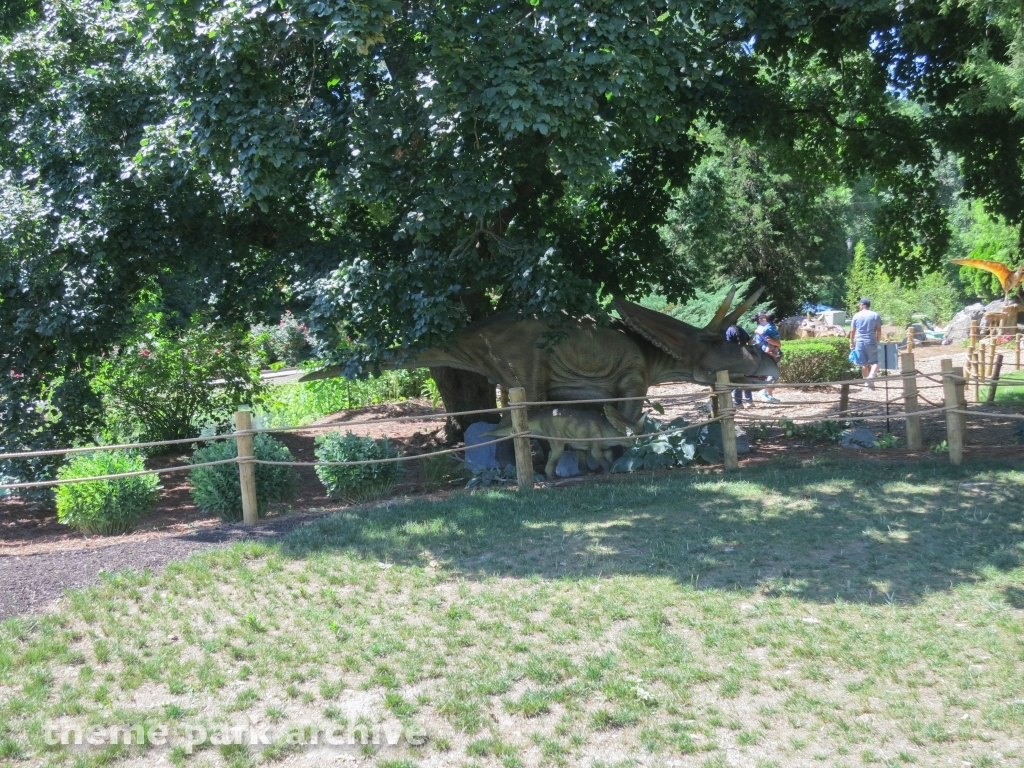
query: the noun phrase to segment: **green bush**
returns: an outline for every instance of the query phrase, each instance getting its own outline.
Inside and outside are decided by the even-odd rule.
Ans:
[[[278,363],[293,366],[309,359],[313,355],[307,327],[301,323],[289,312],[285,312],[277,325],[258,324],[252,327],[251,332],[253,340],[258,346],[265,363],[271,365]]]
[[[192,499],[205,512],[215,514],[226,522],[236,522],[242,520],[242,507],[238,465],[233,463],[193,469],[189,475]],[[258,517],[264,517],[271,503],[289,501],[295,498],[298,488],[298,477],[293,467],[255,464],[255,475]],[[281,442],[268,435],[261,433],[254,436],[254,453],[259,460],[292,462],[292,454]],[[196,464],[234,458],[238,455],[235,441],[230,439],[210,443],[194,452],[192,462]]]
[[[158,318],[151,322],[151,332],[120,349],[103,362],[93,383],[93,388],[102,395],[113,438],[152,441],[197,437],[206,422],[227,420],[231,411],[244,404],[254,404],[261,399],[265,387],[261,381],[257,354],[250,340],[205,326],[197,326],[178,333],[163,331]]]
[[[315,471],[330,495],[355,502],[376,500],[387,496],[393,489],[402,471],[401,465],[396,462],[350,466],[318,466]],[[398,451],[386,440],[377,440],[348,433],[344,435],[335,432],[323,435],[317,439],[316,457],[321,461],[360,461],[398,457]]]
[[[783,358],[779,363],[780,377],[782,382],[822,382],[839,380],[852,369],[848,359],[849,351],[849,340],[845,337],[824,337],[794,340],[783,342]]]
[[[58,485],[55,494],[59,522],[86,533],[108,535],[120,534],[131,530],[140,518],[154,507],[159,497],[159,479],[155,474],[135,477]],[[142,456],[135,452],[121,451],[103,451],[76,455],[58,471],[58,479],[69,479],[141,471],[145,469]]]

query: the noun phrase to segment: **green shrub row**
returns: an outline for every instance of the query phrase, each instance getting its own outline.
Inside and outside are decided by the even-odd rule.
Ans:
[[[353,381],[342,378],[336,378],[272,386],[259,410],[261,418],[269,427],[306,425],[332,413],[391,401],[424,396],[431,388],[428,382],[432,382],[427,369],[386,371],[379,377]]]
[[[124,533],[134,528],[139,519],[154,507],[158,499],[158,477],[152,475],[59,485],[56,494],[59,521],[85,533],[109,535]],[[317,467],[316,472],[330,496],[356,502],[376,500],[389,495],[402,473],[402,465],[395,463]],[[213,466],[195,467],[189,474],[192,498],[199,508],[228,522],[238,522],[243,518],[238,464],[226,463]],[[331,433],[318,438],[316,454],[321,461],[360,461],[398,457],[398,451],[387,441],[347,434]],[[145,469],[143,455],[128,451],[109,451],[77,455],[59,471],[59,479],[72,479],[141,471]],[[294,500],[298,490],[298,475],[291,466],[255,464],[255,474],[258,517],[264,517],[270,504]],[[265,461],[292,462],[294,457],[284,444],[262,432],[254,437],[255,458]],[[192,463],[199,464],[234,459],[237,451],[235,441],[230,439],[211,443],[193,452]]]
[[[849,340],[845,337],[823,337],[817,338],[801,339],[783,342],[783,358],[779,363],[780,377],[782,382],[823,382],[840,380],[853,369],[848,359],[849,351]]]

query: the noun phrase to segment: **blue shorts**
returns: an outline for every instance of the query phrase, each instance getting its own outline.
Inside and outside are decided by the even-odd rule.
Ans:
[[[877,342],[857,342],[856,347],[857,356],[860,365],[873,365],[878,363],[878,346]]]

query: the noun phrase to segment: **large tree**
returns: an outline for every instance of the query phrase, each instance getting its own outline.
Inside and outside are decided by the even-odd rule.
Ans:
[[[800,162],[827,175],[837,167],[828,154],[858,158],[838,168],[862,176],[867,167],[892,199],[881,210],[896,237],[892,263],[929,265],[942,245],[942,222],[931,207],[930,148],[918,118],[901,116],[889,87],[891,64],[872,51],[890,30],[917,23],[918,3],[774,0],[731,2],[528,0],[458,3],[319,0],[57,0],[40,8],[25,2],[0,27],[0,158],[4,186],[0,214],[0,358],[17,376],[3,382],[5,436],[18,432],[47,381],[74,382],[90,359],[125,334],[137,298],[153,290],[226,324],[286,300],[307,305],[328,353],[355,375],[417,347],[444,343],[464,323],[502,308],[545,314],[596,312],[603,294],[635,295],[655,283],[674,299],[686,296],[693,282],[657,236],[676,187],[684,183],[701,152],[689,132],[697,117],[735,134],[787,142]],[[455,407],[486,395],[487,388],[464,377],[448,382]],[[878,117],[886,129],[859,126]],[[814,154],[819,130],[829,139]],[[844,104],[833,93],[856,96]]]

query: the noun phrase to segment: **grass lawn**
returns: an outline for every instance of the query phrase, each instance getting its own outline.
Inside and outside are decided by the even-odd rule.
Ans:
[[[798,766],[1021,766],[1024,758],[1024,473],[1005,463],[954,468],[941,460],[913,464],[837,461],[826,454],[810,462],[793,461],[731,475],[688,471],[526,494],[492,491],[353,510],[313,523],[278,545],[243,544],[175,564],[162,575],[110,575],[99,587],[75,593],[54,613],[0,624],[0,763],[88,765],[304,765],[453,766],[587,765]],[[167,746],[48,746],[48,725],[52,723],[102,725],[167,724]],[[329,726],[341,734],[340,744],[324,745]]]
[[[1024,371],[1015,371],[1017,372],[1003,373],[1000,378],[1000,382],[1014,382],[1009,386],[997,386],[995,402],[1018,403],[1024,402]],[[984,392],[988,393],[988,387]]]

